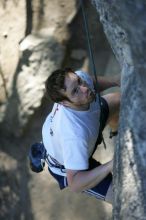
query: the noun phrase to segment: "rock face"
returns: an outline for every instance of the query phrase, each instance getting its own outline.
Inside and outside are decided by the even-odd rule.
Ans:
[[[0,33],[2,33],[1,37],[7,36],[7,38],[3,38],[0,44],[1,50],[1,65],[4,76],[3,82],[5,81],[6,87],[0,87],[1,115],[6,123],[3,127],[1,123],[0,140],[0,198],[1,204],[0,215],[0,219],[6,220],[11,219],[43,220],[66,219],[72,220],[77,219],[92,220],[111,219],[112,207],[108,204],[104,202],[96,200],[81,193],[76,195],[68,190],[61,192],[53,178],[47,173],[47,165],[45,171],[38,175],[30,171],[28,160],[28,151],[31,144],[41,140],[41,134],[42,124],[51,107],[51,103],[43,99],[41,107],[37,107],[41,101],[41,95],[44,94],[44,88],[41,84],[53,68],[56,62],[56,68],[60,67],[61,56],[67,50],[63,65],[70,66],[74,69],[84,68],[90,74],[90,66],[88,61],[88,57],[83,57],[88,53],[84,31],[82,15],[80,10],[75,18],[74,17],[78,8],[76,1],[60,0],[47,1],[47,0],[6,1],[2,0],[0,3],[0,10],[2,14],[0,21],[1,26]],[[93,6],[90,1],[84,1],[88,18],[96,62],[96,66],[98,73],[109,77],[119,73],[119,66],[116,61],[107,42],[97,15],[96,10]],[[104,135],[107,146],[106,152],[102,144],[98,149],[95,155],[96,159],[104,163],[111,159],[113,155],[113,147],[111,139],[109,141],[109,132],[107,128]],[[27,116],[32,118],[23,135],[19,137],[10,136],[11,130],[18,136],[20,128],[21,134],[27,123]],[[2,115],[2,106],[4,106],[7,102],[7,114]],[[5,30],[9,25],[15,27],[15,31],[10,32]],[[9,134],[8,138],[2,136],[2,131]],[[68,27],[69,25],[70,33],[69,41],[65,42],[68,38]],[[25,1],[28,4],[27,9],[27,20],[26,15]],[[53,55],[58,48],[57,56]],[[48,72],[41,73],[45,68]],[[9,97],[9,103],[5,97]],[[5,23],[6,15],[8,20]],[[9,117],[9,121],[5,116]],[[22,112],[19,112],[20,108]]]
[[[107,37],[121,67],[122,76],[120,124],[119,127],[119,136],[115,154],[115,166],[114,170],[115,175],[114,190],[115,195],[114,198],[114,219],[127,220],[137,219],[142,220],[146,219],[146,162],[145,158],[146,152],[146,137],[145,133],[146,129],[146,121],[145,117],[146,107],[146,64],[146,40],[145,36],[146,28],[146,4],[144,0],[127,0],[93,0],[92,2],[95,6],[100,16],[100,19],[102,23]]]
[[[11,91],[8,98],[8,103],[7,101],[4,117],[1,118],[3,126],[8,133],[13,129],[11,128],[16,126],[15,135],[19,136],[19,135],[23,133],[23,129],[27,123],[29,121],[30,117],[41,104],[42,97],[44,96],[44,86],[46,79],[49,75],[55,68],[60,66],[64,55],[64,47],[55,40],[52,35],[45,39],[37,37],[32,35],[28,35],[23,42],[21,42],[20,46],[23,50],[22,57],[21,57],[16,71],[13,77]]]
[[[13,134],[17,136],[21,135],[32,114],[34,114],[36,109],[41,105],[41,102],[44,95],[44,83],[51,72],[61,67],[65,52],[65,43],[69,37],[68,30],[68,26],[76,14],[78,7],[75,0],[70,4],[66,4],[67,1],[63,1],[61,7],[58,7],[58,0],[53,1],[54,6],[51,6],[52,1],[24,1],[12,1],[8,2],[3,0],[0,4],[1,5],[0,12],[2,18],[0,22],[1,26],[0,41],[2,42],[1,47],[0,80],[0,128],[1,134]],[[49,12],[51,8],[56,8],[53,14]],[[62,14],[61,19],[57,20],[61,13]],[[15,10],[11,10],[11,8],[15,8]]]

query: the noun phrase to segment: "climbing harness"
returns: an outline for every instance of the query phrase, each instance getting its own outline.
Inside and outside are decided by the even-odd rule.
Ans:
[[[92,72],[94,76],[95,82],[95,90],[98,95],[98,97],[100,108],[100,123],[102,123],[103,113],[102,115],[101,106],[101,97],[99,91],[98,92],[99,84],[97,78],[96,68],[94,58],[93,51],[91,43],[90,35],[87,21],[87,17],[85,8],[84,3],[86,1],[82,0],[80,1],[81,3],[82,12],[84,24],[86,35],[87,42],[88,46],[89,55],[92,67]],[[103,143],[105,150],[106,148],[106,144],[103,137],[103,135],[101,132],[101,136]]]
[[[63,174],[65,172],[65,168],[62,164],[61,165],[58,161],[48,154],[47,153],[46,149],[45,148],[43,143],[41,142],[37,142],[39,143],[36,143],[32,145],[31,146],[29,152],[29,156],[30,166],[32,171],[38,173],[44,170],[45,165],[45,161],[50,167],[54,167],[60,169]]]

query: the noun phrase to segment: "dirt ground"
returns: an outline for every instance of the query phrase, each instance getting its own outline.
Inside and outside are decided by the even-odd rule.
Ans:
[[[48,103],[48,101],[44,99],[41,106],[32,118],[23,136],[18,138],[11,136],[0,137],[0,189],[1,187],[0,196],[0,220],[11,220],[15,219],[26,220],[71,220],[75,219],[79,220],[83,219],[98,220],[111,220],[112,210],[111,205],[98,201],[94,198],[89,197],[83,194],[74,194],[67,189],[60,191],[56,183],[49,174],[46,167],[44,172],[37,174],[31,172],[29,168],[28,157],[28,150],[30,145],[35,142],[41,140],[41,127],[46,116],[52,107],[52,103]],[[120,71],[117,63],[106,40],[102,30],[102,26],[97,21],[98,17],[94,9],[88,1],[86,5],[88,17],[90,21],[91,37],[93,43],[94,53],[97,69],[97,74],[108,76],[109,75],[116,75]],[[69,27],[70,35],[70,39],[67,44],[66,49],[66,55],[62,66],[70,66],[76,69],[84,67],[89,73],[91,70],[87,57],[76,59],[73,56],[73,51],[77,49],[81,49],[87,53],[87,45],[83,30],[83,23],[80,9],[78,13]],[[112,141],[108,137],[109,130],[107,128],[104,133],[107,146],[106,151],[101,144],[95,155],[96,158],[103,162],[105,162],[112,158],[114,149]],[[66,1],[58,1],[58,9],[63,7],[63,2],[66,3]]]

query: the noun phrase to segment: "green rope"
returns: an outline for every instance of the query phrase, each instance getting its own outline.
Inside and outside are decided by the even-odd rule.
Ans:
[[[94,58],[93,51],[91,44],[91,42],[89,30],[87,20],[87,15],[85,9],[85,7],[83,1],[85,0],[81,0],[81,5],[83,17],[85,30],[86,34],[86,36],[88,47],[89,54],[91,62],[92,68],[92,69],[94,76],[96,84],[95,87],[96,85],[95,89],[97,93],[98,91],[98,82],[97,78],[96,69]]]
[[[92,67],[93,75],[94,73],[95,83],[95,90],[98,95],[100,108],[101,119],[100,123],[102,123],[102,119],[103,115],[102,117],[101,104],[101,99],[100,94],[98,90],[99,86],[97,78],[96,69],[94,58],[93,51],[91,44],[90,35],[87,21],[87,17],[85,7],[83,2],[86,0],[81,0],[81,5],[83,17],[85,30],[86,34],[86,36],[88,47],[90,59]],[[103,144],[105,149],[106,149],[106,145],[104,139],[102,134],[102,136]]]

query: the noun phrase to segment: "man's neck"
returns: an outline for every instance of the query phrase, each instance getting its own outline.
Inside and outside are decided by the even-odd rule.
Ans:
[[[78,111],[88,111],[90,107],[90,104],[86,105],[88,104],[84,105],[77,106],[77,105],[67,106],[65,107]]]

